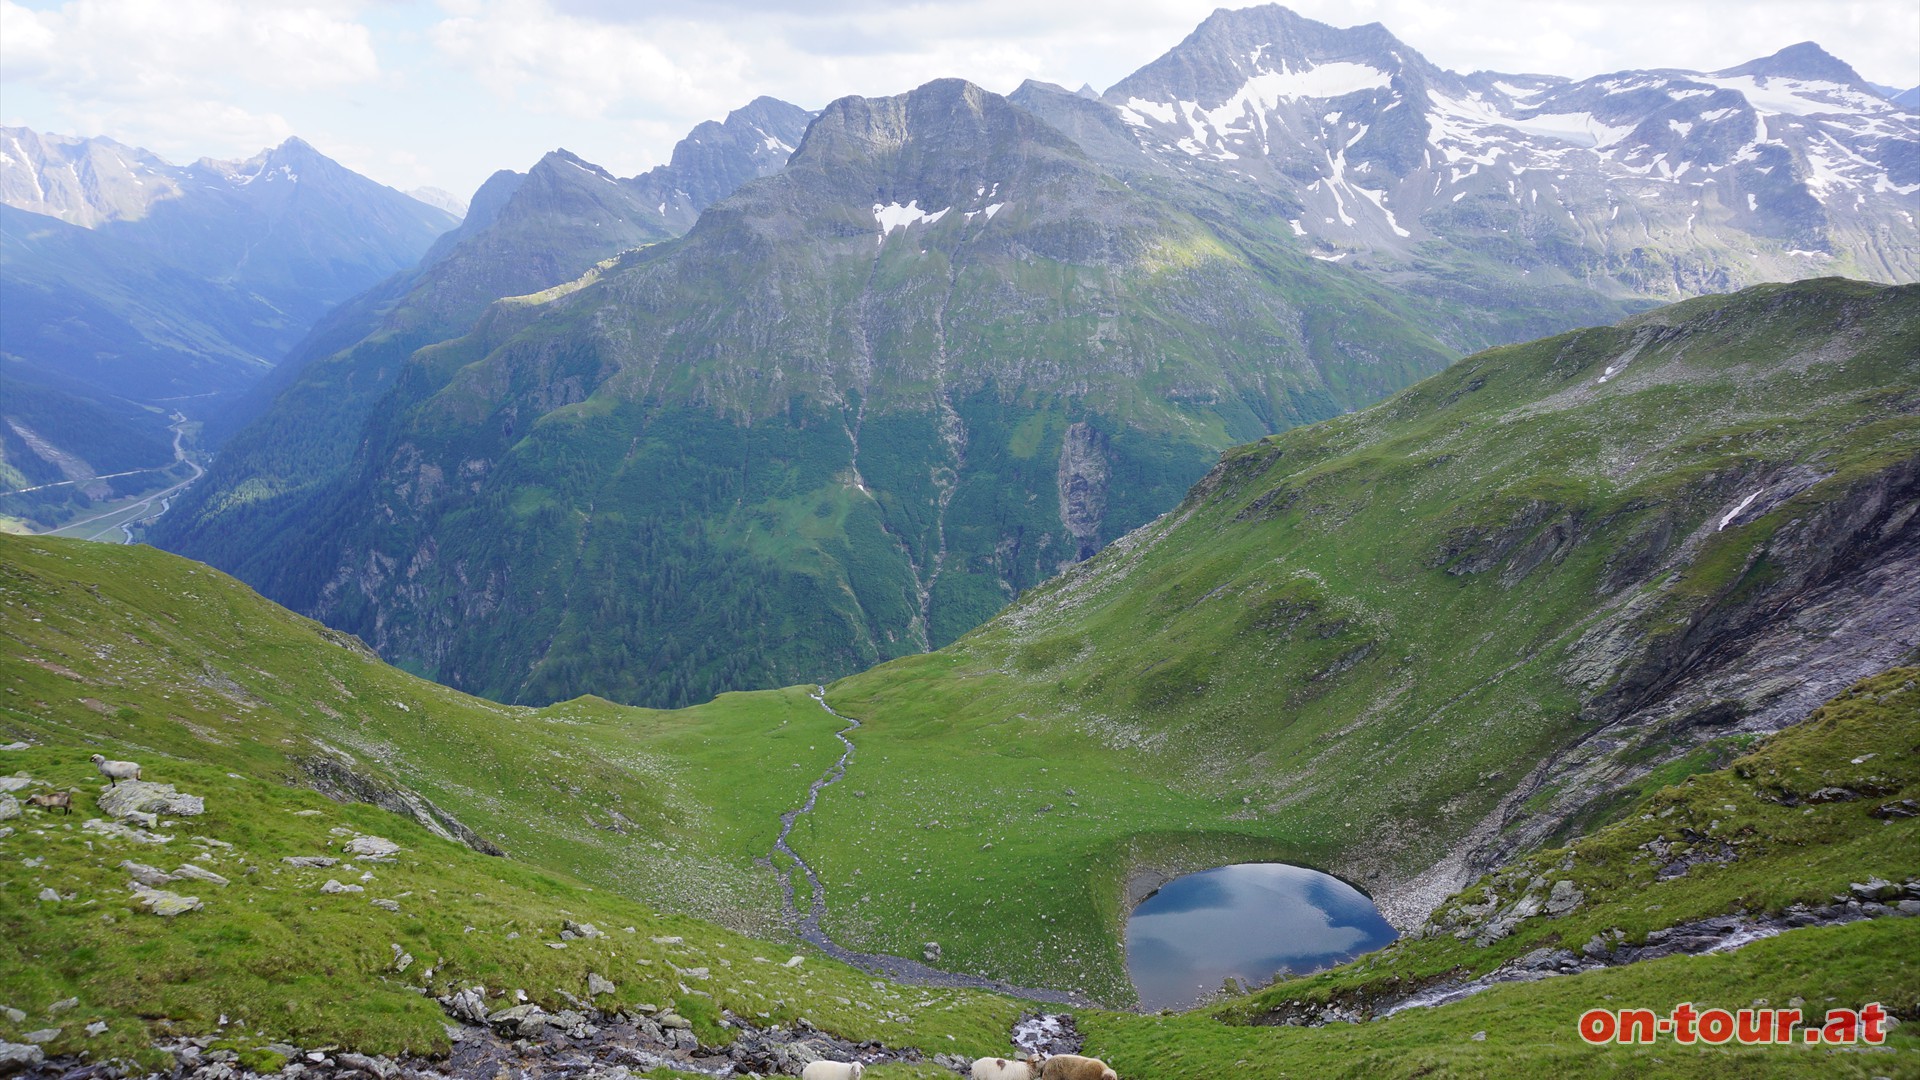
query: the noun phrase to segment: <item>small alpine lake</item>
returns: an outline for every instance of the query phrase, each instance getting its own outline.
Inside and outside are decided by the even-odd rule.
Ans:
[[[1248,863],[1220,867],[1179,877],[1162,886],[1135,909],[1126,926],[1127,967],[1144,1010],[1188,1008],[1220,989],[1229,977],[1258,987],[1280,971],[1301,974],[1329,967],[1391,943],[1398,935],[1364,894],[1339,879],[1315,870],[1280,863]]]

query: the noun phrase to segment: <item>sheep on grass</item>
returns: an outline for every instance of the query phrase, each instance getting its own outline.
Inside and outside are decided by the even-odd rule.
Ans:
[[[819,1060],[807,1064],[801,1074],[801,1080],[860,1080],[865,1068],[864,1064],[857,1062],[848,1063],[824,1060]]]
[[[141,780],[141,766],[136,762],[108,760],[98,753],[91,755],[90,760],[96,767],[103,777],[109,779],[114,787],[122,780]]]
[[[1041,1060],[1034,1055],[1024,1059],[1014,1059],[991,1057],[983,1057],[974,1061],[971,1068],[971,1080],[1034,1080],[1041,1075]]]
[[[72,795],[70,791],[36,793],[30,796],[28,800],[29,805],[50,811],[57,808],[63,810],[66,815],[71,815]]]
[[[1117,1080],[1117,1074],[1100,1059],[1068,1054],[1049,1056],[1043,1063],[1040,1074],[1041,1080]]]

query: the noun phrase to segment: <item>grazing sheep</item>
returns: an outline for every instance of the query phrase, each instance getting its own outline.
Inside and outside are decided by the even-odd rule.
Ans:
[[[860,1080],[865,1068],[864,1064],[857,1062],[847,1063],[824,1060],[819,1060],[807,1064],[801,1074],[801,1080]]]
[[[30,796],[28,800],[29,805],[49,810],[60,808],[67,816],[71,814],[72,792],[61,791],[48,793],[37,793]]]
[[[134,762],[108,760],[98,753],[91,755],[90,760],[104,777],[110,780],[115,787],[122,780],[141,780],[141,766]]]
[[[1117,1080],[1117,1074],[1100,1059],[1068,1054],[1052,1055],[1044,1061],[1040,1073],[1041,1080]]]
[[[1041,1060],[1036,1055],[1024,1059],[1015,1059],[984,1057],[974,1061],[971,1070],[972,1080],[1034,1080],[1041,1075]]]

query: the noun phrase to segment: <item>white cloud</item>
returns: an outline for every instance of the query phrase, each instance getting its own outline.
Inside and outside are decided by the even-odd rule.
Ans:
[[[37,11],[9,0],[0,0],[0,62],[11,97],[25,97],[42,106],[35,125],[85,135],[104,134],[148,148],[176,162],[204,156],[241,157],[296,134],[295,126],[275,104],[304,95],[329,94],[378,80],[380,69],[370,31],[358,18],[362,3],[331,0],[293,4],[249,3],[244,0],[73,0]]]
[[[40,12],[0,0],[0,63],[6,64],[8,80],[48,83],[76,96],[135,98],[156,94],[202,92],[238,83],[284,90],[328,89],[373,80],[379,71],[369,30],[355,19],[355,5],[275,5],[226,0],[76,0]]]
[[[556,12],[539,0],[502,0],[494,4],[461,4],[431,30],[431,40],[442,53],[498,94],[534,111],[551,111],[579,117],[599,117],[629,113],[636,104],[661,107],[672,113],[724,109],[733,103],[730,91],[742,81],[747,58],[723,27],[687,21],[659,22],[643,28],[622,24],[605,24]]]

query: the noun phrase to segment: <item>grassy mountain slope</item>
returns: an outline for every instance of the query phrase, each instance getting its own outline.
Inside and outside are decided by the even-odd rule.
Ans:
[[[600,762],[656,760],[651,788],[669,802],[685,777],[725,772],[701,790],[720,835],[803,784],[762,765],[796,757],[803,719],[781,694],[737,695],[699,710],[663,715],[585,702],[543,711],[494,707],[406,677],[218,574],[155,550],[0,537],[6,556],[0,587],[0,739],[33,742],[0,758],[7,770],[78,793],[74,818],[23,817],[0,842],[10,870],[0,885],[0,1003],[28,1015],[0,1021],[0,1039],[59,1026],[49,1051],[162,1064],[147,1043],[163,1034],[218,1034],[246,1066],[268,1072],[280,1063],[269,1042],[426,1054],[447,1049],[441,1012],[426,995],[478,983],[560,1008],[596,972],[618,987],[601,1007],[647,1002],[678,1007],[706,1042],[728,1037],[713,1023],[722,1007],[767,1023],[806,1019],[844,1035],[967,1055],[1000,1052],[1018,1003],[984,994],[894,987],[815,956],[787,969],[789,949],[671,912],[684,896],[636,904],[634,882],[572,872],[575,859],[633,860],[634,852],[537,841],[609,780]],[[1726,768],[1663,791],[1568,851],[1546,851],[1475,886],[1458,903],[1515,894],[1531,874],[1577,879],[1586,903],[1564,919],[1536,918],[1490,949],[1443,934],[1402,944],[1344,968],[1180,1017],[1081,1011],[1090,1046],[1129,1077],[1493,1075],[1628,1068],[1647,1075],[1897,1076],[1920,1050],[1909,1023],[1884,1052],[1840,1055],[1800,1048],[1588,1048],[1573,1036],[1573,1017],[1598,1002],[1652,1007],[1886,1001],[1908,1018],[1920,992],[1909,963],[1920,919],[1796,930],[1727,955],[1667,960],[1492,989],[1461,1004],[1410,1011],[1382,1022],[1309,1028],[1252,1026],[1279,1000],[1322,1000],[1442,974],[1481,972],[1523,951],[1619,926],[1626,940],[1702,914],[1820,900],[1867,874],[1913,872],[1916,821],[1875,818],[1873,805],[1917,793],[1914,668],[1860,684],[1814,718]],[[363,778],[409,782],[515,849],[511,859],[489,858],[378,807],[321,799],[292,761],[325,745],[354,747]],[[86,831],[98,782],[86,753],[141,759],[148,776],[206,798],[207,814],[160,824],[161,845]],[[166,922],[133,907],[121,861],[171,868],[190,861],[231,883],[178,883],[206,906]],[[1643,851],[1656,835],[1683,842],[1691,828],[1730,842],[1739,855],[1657,883]],[[402,846],[396,859],[302,870],[283,859],[341,852],[350,834],[385,836]],[[1872,788],[1872,798],[1787,808],[1777,800],[1820,784]],[[998,881],[968,887],[1009,910],[1046,901]],[[551,948],[565,919],[596,924],[610,935]],[[631,799],[631,839],[672,828]],[[491,800],[475,789],[497,761],[512,773]],[[327,878],[363,885],[365,893],[320,893]],[[935,867],[948,882],[967,883],[958,866]],[[935,1075],[895,1065],[875,1075]],[[393,944],[415,958],[399,969]],[[741,712],[769,723],[738,727]],[[452,741],[437,758],[422,747]]]
[[[828,882],[828,930],[844,945],[910,956],[937,940],[955,969],[1128,1000],[1116,934],[1129,902],[1171,872],[1264,856],[1329,868],[1370,888],[1404,927],[1507,853],[1540,844],[1683,772],[1713,767],[1750,737],[1796,721],[1853,680],[1897,662],[1914,646],[1915,290],[1826,281],[1691,301],[1623,324],[1478,355],[1376,408],[1233,451],[1179,510],[1025,597],[997,620],[942,652],[895,662],[831,687],[834,706],[865,721],[846,782],[829,788],[794,843]],[[415,729],[417,713],[369,712],[371,733],[293,697],[315,737],[375,763],[511,851],[531,850],[586,878],[747,927],[769,925],[776,897],[752,861],[769,851],[775,820],[835,754],[829,719],[797,692],[726,696],[710,707],[660,715],[583,701],[539,711],[494,706],[413,681],[360,699],[426,701],[478,736]],[[455,783],[441,767],[470,753],[505,777],[507,746],[527,740],[577,766],[579,793]],[[312,651],[301,670],[393,674],[296,620]],[[601,829],[610,807],[654,830],[672,851],[642,861],[613,859],[639,842]],[[154,600],[200,591],[155,552],[87,556],[156,561],[124,579],[160,574]],[[734,743],[780,730],[806,735],[785,754],[733,764]],[[624,756],[631,736],[674,765],[664,791]],[[83,673],[100,664],[77,625],[57,664]],[[567,520],[534,504],[521,517],[529,534]],[[310,688],[344,718],[366,711],[319,683]],[[204,688],[201,727],[234,712]],[[202,643],[211,651],[241,649],[258,634]],[[253,621],[290,617],[253,598]],[[270,701],[286,692],[266,679],[248,693]]]
[[[517,857],[564,870],[595,884],[741,927],[773,926],[777,889],[752,863],[770,852],[780,812],[795,806],[838,754],[834,720],[800,689],[727,696],[693,714],[649,712],[586,698],[540,710],[495,705],[409,676],[378,661],[360,644],[267,602],[223,574],[152,549],[7,538],[0,620],[8,641],[6,725],[18,735],[76,741],[107,733],[130,754],[169,754],[257,777],[366,793],[389,802],[408,791]],[[766,757],[734,763],[730,746],[745,740],[766,747]]]
[[[830,930],[846,943],[890,952],[935,939],[959,965],[1024,980],[1057,978],[1112,996],[1127,992],[1113,941],[1133,876],[1136,897],[1162,873],[1258,853],[1330,869],[1365,886],[1406,927],[1508,849],[1548,839],[1614,798],[1724,756],[1724,738],[1778,729],[1856,679],[1897,662],[1917,643],[1914,511],[1920,504],[1920,400],[1915,397],[1920,291],[1830,280],[1689,301],[1621,324],[1480,354],[1375,408],[1232,451],[1179,509],[1029,594],[990,624],[940,653],[897,661],[830,686],[829,701],[865,722],[847,782],[824,793],[807,856],[829,881]],[[965,903],[931,866],[1023,885],[1032,903],[1013,913]]]
[[[1627,1068],[1639,1075],[1902,1075],[1920,1062],[1920,1039],[1904,1033],[1880,1053],[1836,1053],[1799,1046],[1743,1050],[1681,1049],[1669,1039],[1648,1047],[1583,1046],[1571,1020],[1590,1007],[1650,1007],[1663,1015],[1684,1000],[1701,1008],[1804,1004],[1817,1023],[1828,1009],[1879,1001],[1904,1018],[1920,1007],[1920,977],[1903,958],[1920,938],[1920,921],[1899,918],[1791,931],[1719,956],[1680,956],[1534,982],[1507,983],[1443,1008],[1416,1008],[1385,1019],[1306,1030],[1270,1026],[1332,1005],[1364,1017],[1422,987],[1468,980],[1540,950],[1579,954],[1588,941],[1633,949],[1669,927],[1717,916],[1778,914],[1797,904],[1819,909],[1873,876],[1904,883],[1920,876],[1920,822],[1875,811],[1920,791],[1920,668],[1904,666],[1857,683],[1813,715],[1719,770],[1693,775],[1629,807],[1620,820],[1562,849],[1547,849],[1499,870],[1456,896],[1424,933],[1326,973],[1288,980],[1216,1007],[1145,1025],[1127,1019],[1096,1023],[1094,1039],[1119,1069],[1151,1069],[1162,1076],[1201,1076],[1229,1055],[1258,1063],[1247,1075],[1285,1075],[1282,1061],[1265,1058],[1282,1038],[1293,1054],[1315,1045],[1344,1047],[1348,1055],[1332,1075],[1419,1075],[1430,1071],[1540,1075],[1552,1068],[1580,1075]],[[1535,915],[1493,944],[1484,943],[1484,927],[1530,892],[1543,897],[1561,880],[1576,883],[1581,901],[1566,913]],[[1458,1034],[1454,1045],[1434,1045],[1433,1026],[1442,1021]],[[1850,798],[1807,799],[1821,788],[1845,788]]]
[[[7,355],[11,378],[36,382],[71,381],[77,390],[123,395],[138,400],[216,393],[230,396],[251,383],[300,335],[303,325],[262,297],[241,288],[195,278],[161,256],[107,235],[9,206],[0,206],[0,237],[5,238],[5,291],[0,296],[0,345]]]
[[[1625,808],[1618,821],[1560,848],[1545,849],[1501,868],[1449,900],[1424,929],[1374,957],[1308,978],[1283,981],[1220,1010],[1226,1019],[1257,1024],[1303,1003],[1353,1002],[1444,979],[1476,978],[1541,947],[1577,951],[1596,938],[1612,949],[1642,945],[1650,932],[1726,914],[1777,915],[1797,905],[1818,909],[1849,893],[1850,885],[1876,878],[1903,884],[1920,874],[1920,831],[1915,818],[1897,815],[1920,787],[1920,667],[1892,668],[1851,687],[1809,717],[1712,772],[1693,774]],[[1526,918],[1504,935],[1486,930],[1530,892],[1546,896],[1564,879],[1583,899],[1568,912]]]
[[[488,858],[370,805],[338,805],[269,774],[239,774],[200,760],[144,755],[148,775],[205,798],[208,812],[160,829],[161,844],[106,838],[83,829],[97,777],[84,755],[90,744],[61,741],[6,757],[6,766],[40,781],[81,790],[73,818],[16,820],[0,848],[18,869],[0,887],[0,966],[5,1004],[32,1014],[31,1026],[0,1019],[0,1038],[17,1042],[59,1000],[75,996],[81,1004],[53,1024],[63,1031],[45,1050],[161,1064],[148,1043],[171,1032],[220,1033],[250,1067],[270,1071],[281,1061],[267,1044],[346,1045],[371,1053],[445,1053],[445,1016],[431,997],[478,983],[510,995],[518,988],[553,1010],[568,1007],[558,990],[585,997],[588,971],[613,981],[617,992],[595,1002],[604,1009],[648,1002],[692,1017],[704,1042],[721,1041],[720,1010],[788,1026],[801,1017],[847,1036],[943,1050],[957,1043],[990,1047],[1002,1042],[1019,1006],[1011,1000],[968,991],[875,986],[870,976],[814,955],[789,968],[792,949],[640,903],[533,862]],[[204,908],[166,921],[135,908],[122,860],[174,868],[188,861],[228,879],[229,885],[184,881],[168,888],[203,900]],[[403,849],[392,863],[357,860],[343,851],[343,837],[355,833],[391,839]],[[552,948],[567,920],[594,924],[609,935]],[[341,865],[309,869],[286,864],[288,856],[342,857]],[[322,893],[328,879],[361,885],[365,892]],[[416,959],[397,971],[394,943]],[[371,899],[397,900],[398,913],[373,908]],[[134,749],[94,734],[110,752]],[[82,1028],[103,1021],[106,1033],[92,1038]]]

